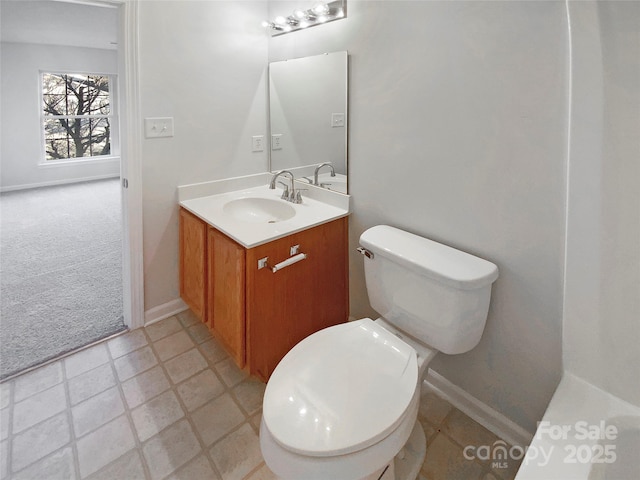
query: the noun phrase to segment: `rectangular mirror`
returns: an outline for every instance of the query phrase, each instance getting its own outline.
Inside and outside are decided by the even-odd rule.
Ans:
[[[344,51],[270,63],[269,68],[269,93],[271,142],[270,155],[270,168],[271,172],[285,169],[292,170],[297,180],[347,194],[347,130],[348,122],[347,111],[348,53]],[[323,166],[316,172],[319,165],[331,163]]]

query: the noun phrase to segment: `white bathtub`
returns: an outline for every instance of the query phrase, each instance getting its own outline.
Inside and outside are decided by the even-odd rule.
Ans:
[[[621,400],[569,373],[565,372],[564,376],[553,397],[531,443],[528,448],[521,466],[515,480],[637,480],[640,476],[640,408]]]

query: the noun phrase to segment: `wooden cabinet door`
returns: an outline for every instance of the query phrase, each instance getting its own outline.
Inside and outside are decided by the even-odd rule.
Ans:
[[[251,373],[266,381],[284,355],[296,344],[309,335],[323,328],[348,321],[347,219],[344,218],[247,250],[247,360]],[[289,258],[291,246],[300,244],[300,253],[307,253],[307,258],[274,273],[270,268],[257,269],[257,260],[268,256],[270,266]]]
[[[206,265],[207,224],[186,210],[181,207],[180,212],[179,241],[180,257],[180,295],[196,316],[206,322],[206,284],[207,280]]]
[[[224,346],[240,368],[244,367],[245,359],[245,252],[244,248],[214,228],[209,228],[208,241],[209,258],[208,265],[209,277],[208,300],[208,315],[210,326],[216,337]]]

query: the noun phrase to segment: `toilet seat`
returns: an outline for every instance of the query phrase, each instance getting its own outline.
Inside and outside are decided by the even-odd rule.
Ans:
[[[319,457],[341,455],[361,450],[378,442],[397,428],[403,420],[414,397],[418,380],[416,350],[370,319],[360,320],[327,328],[308,337],[293,348],[280,362],[268,382],[263,401],[263,420],[274,440],[284,448],[297,454]]]
[[[372,473],[384,468],[403,447],[405,447],[412,431],[418,427],[422,433],[422,428],[416,420],[420,403],[420,390],[416,388],[416,392],[408,410],[399,426],[381,441],[361,450],[349,454],[333,456],[308,456],[294,453],[280,445],[273,437],[266,426],[263,417],[260,428],[260,444],[264,459],[269,467],[278,477],[284,480],[345,480],[364,479]]]

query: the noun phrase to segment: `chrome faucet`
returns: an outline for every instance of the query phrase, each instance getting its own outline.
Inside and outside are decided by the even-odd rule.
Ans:
[[[290,185],[289,189],[286,184],[281,198],[287,201],[294,203],[302,203],[302,198],[300,192],[296,192],[294,184],[294,175],[290,171],[286,170],[281,170],[273,175],[269,187],[271,189],[275,189],[277,179],[280,175],[287,174],[289,175]]]
[[[314,185],[319,185],[318,178],[319,171],[322,167],[327,166],[329,166],[331,170],[331,177],[335,177],[336,176],[334,168],[330,162],[324,162],[326,163],[319,164],[316,168],[314,172]]]

